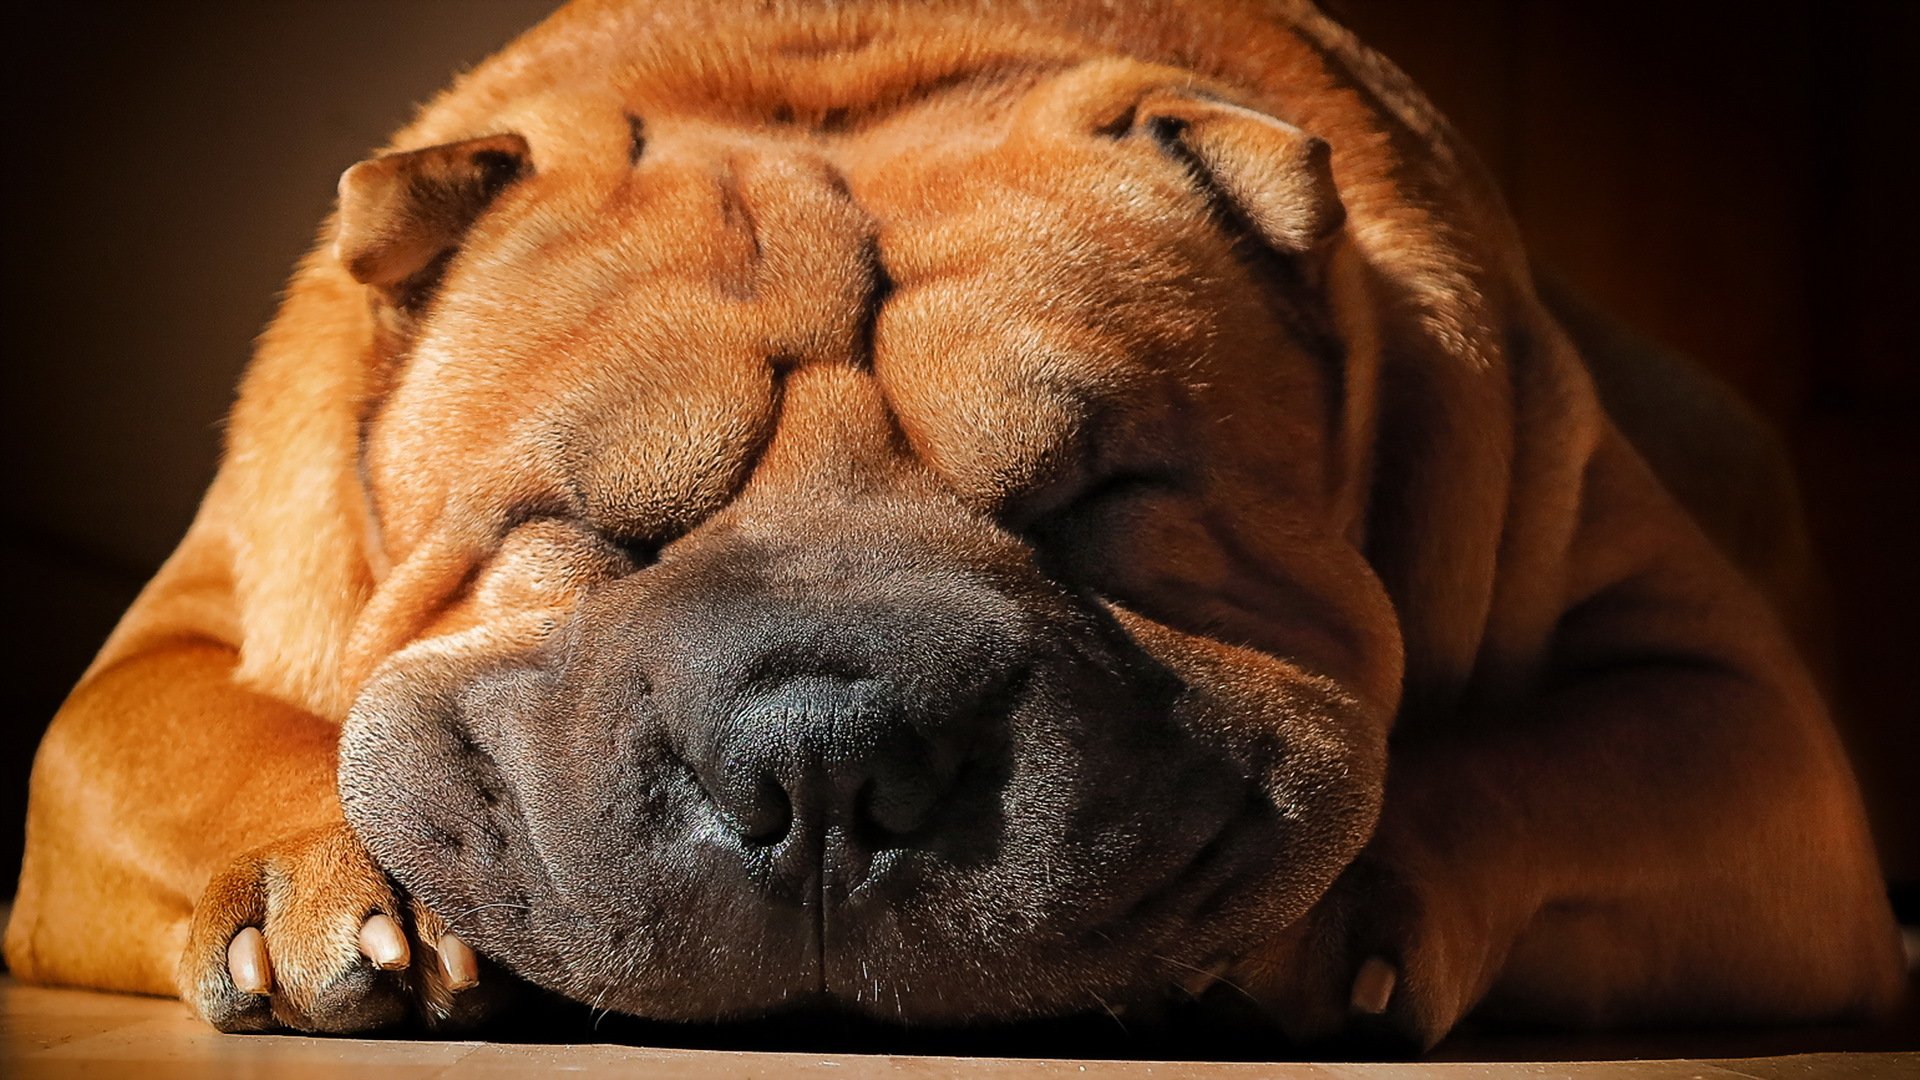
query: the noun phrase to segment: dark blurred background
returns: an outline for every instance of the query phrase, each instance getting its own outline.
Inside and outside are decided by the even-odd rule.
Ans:
[[[1327,7],[1408,71],[1456,123],[1501,183],[1538,259],[1638,332],[1699,358],[1781,428],[1793,448],[1835,599],[1837,708],[1870,801],[1887,866],[1910,922],[1920,870],[1920,642],[1914,525],[1920,504],[1919,353],[1914,343],[1920,204],[1904,161],[1920,109],[1920,4],[1907,0],[1785,0],[1754,6],[1683,0],[1333,0]],[[7,496],[0,500],[0,558],[11,631],[0,658],[13,703],[0,716],[0,900],[16,874],[30,755],[43,727],[120,613],[181,535],[215,466],[221,421],[237,376],[289,270],[331,204],[335,177],[409,117],[411,108],[546,11],[546,0],[65,1],[16,11],[5,44],[5,127],[16,148],[3,176],[6,265],[0,405]]]

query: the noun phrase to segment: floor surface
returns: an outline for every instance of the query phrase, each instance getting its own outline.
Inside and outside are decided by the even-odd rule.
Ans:
[[[175,1001],[30,987],[0,977],[0,1075],[13,1080],[45,1077],[132,1076],[142,1080],[169,1080],[174,1077],[251,1076],[334,1078],[473,1076],[634,1076],[688,1078],[828,1078],[835,1080],[1038,1077],[1203,1080],[1207,1078],[1350,1078],[1370,1080],[1430,1075],[1449,1080],[1622,1077],[1634,1080],[1853,1080],[1882,1077],[1920,1078],[1920,1055],[1884,1031],[1863,1045],[1904,1045],[1908,1050],[1713,1057],[1666,1055],[1659,1039],[1643,1045],[1655,1055],[1620,1054],[1637,1060],[1432,1061],[1417,1063],[1298,1063],[1093,1060],[717,1050],[597,1043],[553,1044],[221,1035],[195,1020]],[[1580,1056],[1608,1046],[1580,1041],[1483,1037],[1480,1041],[1453,1040],[1441,1048],[1442,1057]],[[1803,1036],[1803,1046],[1832,1045],[1832,1034]]]

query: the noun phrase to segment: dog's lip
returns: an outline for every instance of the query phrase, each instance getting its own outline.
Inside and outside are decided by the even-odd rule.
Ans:
[[[1087,955],[1059,972],[1062,978],[1087,986],[1117,1003],[1162,1000],[1191,982],[1196,996],[1216,984],[1215,960],[1223,946],[1220,913],[1238,908],[1237,895],[1262,889],[1262,862],[1271,863],[1273,808],[1250,778],[1218,774],[1209,798],[1185,799],[1178,815],[1187,820],[1181,840],[1151,845],[1136,874],[1101,872],[1108,882],[1129,886],[1111,891],[1099,905],[1055,926],[1053,946],[1066,946],[1081,935]],[[960,756],[975,762],[993,758],[985,742],[1006,736],[1002,728],[1032,708],[1058,708],[1079,701],[1065,690],[1070,679],[1086,675],[1092,659],[1056,645],[1056,650],[1028,660],[983,689],[972,708],[995,715],[997,722],[980,725],[978,745]],[[602,997],[626,1011],[644,1014],[656,1006],[652,997],[624,1000],[619,970],[609,967],[592,984],[576,981],[557,986],[550,977],[532,976],[534,981],[576,998]],[[742,1006],[755,1011],[807,1003],[870,1012],[845,993],[808,994],[804,986],[779,994],[780,1007],[757,997]],[[573,906],[570,889],[556,888],[548,849],[528,838],[549,893],[539,912],[549,921]],[[652,744],[675,777],[675,792],[687,796],[700,787],[690,765],[669,745]],[[1017,1015],[1035,1018],[1069,1015],[1072,1002],[1052,997],[1014,1008],[1035,1010]],[[858,884],[869,887],[887,875],[887,859],[878,859],[880,875],[862,875]],[[867,900],[867,888],[858,888],[840,902]],[[1060,982],[1056,993],[1071,993],[1069,982]],[[727,1006],[714,1015],[733,1015]],[[1015,1013],[982,1014],[1013,1018]],[[900,1018],[917,1022],[909,1011]],[[982,992],[998,993],[991,983]],[[1070,894],[1059,898],[1072,907]]]
[[[1172,871],[1135,898],[1121,918],[1127,921],[1152,920],[1162,913],[1175,914],[1182,906],[1204,911],[1211,901],[1237,884],[1244,875],[1235,872],[1248,857],[1244,849],[1251,844],[1250,834],[1261,815],[1261,808],[1249,798],[1245,804],[1233,812]]]

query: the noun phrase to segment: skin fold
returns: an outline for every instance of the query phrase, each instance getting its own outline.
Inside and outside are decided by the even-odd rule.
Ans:
[[[1450,130],[1397,71],[1304,3],[692,3],[576,2],[461,78],[374,158],[354,167],[239,390],[222,467],[192,527],[59,713],[34,764],[24,872],[5,947],[12,972],[29,981],[178,995],[222,1030],[471,1027],[511,1007],[522,982],[643,1017],[713,1020],[816,1007],[920,1024],[986,1023],[1226,991],[1280,1037],[1429,1047],[1468,1014],[1558,1025],[1817,1021],[1885,1010],[1901,993],[1900,949],[1850,770],[1794,639],[1810,578],[1790,492],[1763,432],[1676,366],[1626,351],[1561,299],[1543,302],[1505,209]]]

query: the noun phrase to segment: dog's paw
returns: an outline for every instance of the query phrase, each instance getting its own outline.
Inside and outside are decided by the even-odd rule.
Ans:
[[[1244,961],[1230,975],[1293,1042],[1366,1057],[1409,1056],[1431,1049],[1460,1021],[1484,992],[1498,957],[1496,921],[1432,875],[1418,873],[1408,864],[1370,852],[1348,867],[1313,910],[1271,947]]]
[[[473,950],[449,932],[440,917],[400,894],[344,824],[315,830],[248,853],[214,876],[195,911],[179,974],[182,998],[196,1013],[223,1032],[287,1029],[333,1033],[370,1031],[417,1019],[433,1027],[466,1027],[499,1007],[507,990],[505,977],[496,970],[485,971]]]

